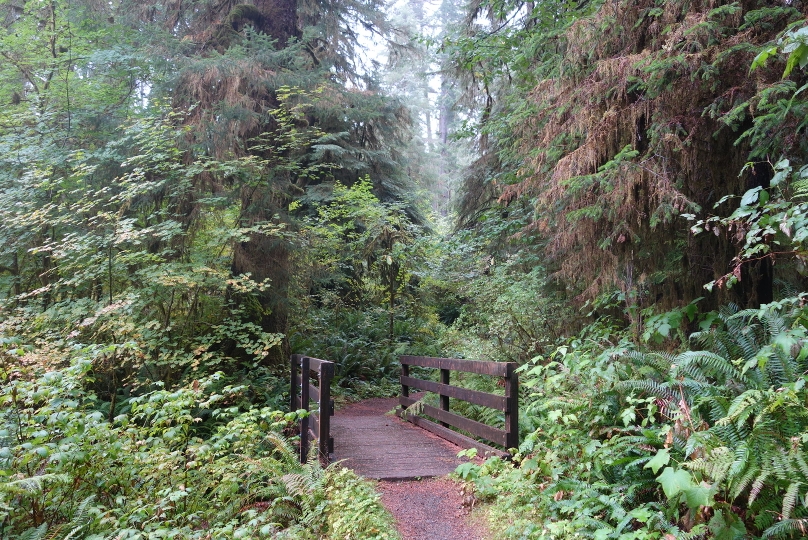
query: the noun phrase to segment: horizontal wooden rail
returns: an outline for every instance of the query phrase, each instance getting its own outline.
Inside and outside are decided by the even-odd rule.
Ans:
[[[416,366],[487,375],[498,377],[508,377],[518,365],[513,362],[503,362],[481,361],[472,360],[428,357],[402,356],[400,359],[402,365]]]
[[[402,376],[401,379],[401,384],[409,387],[455,398],[474,404],[492,408],[507,412],[508,406],[508,402],[506,397],[468,389],[415,378]]]
[[[458,359],[406,356],[400,358],[402,369],[401,382],[402,388],[400,402],[402,409],[397,412],[398,415],[461,446],[477,448],[485,453],[505,455],[503,451],[495,449],[488,445],[449,429],[449,426],[468,432],[473,436],[496,444],[506,448],[517,448],[519,443],[518,432],[518,375],[514,372],[518,364],[511,362],[488,362]],[[505,414],[505,429],[499,429],[464,417],[449,411],[449,398],[459,399],[467,402],[501,411]],[[481,374],[504,379],[505,395],[503,396],[463,388],[449,384],[451,371]],[[439,423],[432,422],[405,410],[419,401],[409,396],[411,388],[439,394],[440,408],[427,405],[419,406],[421,413],[434,419]],[[410,376],[410,366],[415,366],[440,370],[440,382],[421,379]]]
[[[292,411],[303,409],[310,412],[308,416],[300,420],[300,457],[301,463],[305,462],[308,458],[310,440],[316,439],[318,443],[318,458],[325,464],[330,463],[330,455],[333,451],[333,440],[330,435],[330,418],[334,413],[333,402],[330,398],[330,386],[334,373],[334,364],[328,361],[309,357],[301,354],[293,354],[291,358],[291,374],[290,403]],[[318,386],[313,385],[310,376],[313,372]],[[316,409],[310,406],[311,401],[316,402]]]
[[[460,415],[427,405],[423,405],[421,411],[426,415],[490,441],[503,446],[507,446],[506,433],[504,430],[498,429],[487,425],[464,417]],[[419,400],[402,396],[400,399],[400,405],[407,407],[418,402]]]

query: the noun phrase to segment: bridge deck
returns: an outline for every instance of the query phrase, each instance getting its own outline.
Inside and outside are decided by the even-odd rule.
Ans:
[[[461,448],[428,432],[387,413],[393,410],[397,403],[397,399],[372,399],[338,410],[331,420],[331,432],[334,439],[334,460],[342,460],[344,465],[367,478],[397,480],[443,476],[455,470],[464,460],[455,456]]]

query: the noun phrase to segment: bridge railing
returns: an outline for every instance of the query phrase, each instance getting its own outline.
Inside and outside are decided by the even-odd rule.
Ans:
[[[292,411],[303,409],[310,412],[308,416],[300,420],[300,460],[303,464],[308,458],[310,443],[316,439],[318,447],[318,457],[323,464],[327,465],[333,452],[333,439],[330,435],[330,418],[334,413],[334,404],[330,396],[330,387],[334,374],[334,366],[333,362],[309,357],[301,354],[293,354],[291,358],[291,376],[290,399]],[[316,406],[311,406],[311,401],[315,402]]]
[[[517,448],[519,444],[518,413],[518,375],[514,372],[518,365],[514,362],[493,362],[442,358],[403,356],[399,359],[402,367],[400,404],[402,408],[396,414],[409,421],[463,447],[476,448],[485,454],[505,455],[507,453],[450,429],[450,425],[474,436],[507,448]],[[474,404],[502,411],[505,417],[504,430],[450,412],[450,399],[458,399]],[[500,378],[504,387],[504,396],[482,392],[451,385],[449,376],[452,371],[480,374]],[[420,400],[410,397],[410,389],[416,389],[438,394],[440,398],[439,408],[424,404],[412,408],[438,421],[438,424],[405,410]],[[410,366],[416,366],[440,370],[440,383],[410,376]]]

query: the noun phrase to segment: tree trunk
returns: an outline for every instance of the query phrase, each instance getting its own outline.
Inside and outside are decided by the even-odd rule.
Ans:
[[[259,283],[269,279],[269,287],[255,296],[249,296],[257,300],[257,304],[245,297],[236,299],[249,319],[259,323],[263,331],[271,333],[287,334],[289,313],[288,300],[291,265],[289,244],[283,237],[260,234],[252,234],[249,241],[238,243],[234,248],[232,274],[236,276],[249,273],[254,281]],[[280,213],[279,205],[267,192],[269,188],[257,191],[252,188],[244,188],[242,195],[242,213],[245,217],[242,226],[249,226],[268,221],[286,221]],[[282,365],[290,353],[288,342],[285,338],[281,347],[273,348],[266,359],[267,364]],[[277,220],[273,219],[275,215],[281,215]]]

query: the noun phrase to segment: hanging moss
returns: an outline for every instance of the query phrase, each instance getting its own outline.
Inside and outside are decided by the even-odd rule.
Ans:
[[[254,6],[245,4],[238,4],[231,9],[225,20],[218,24],[211,37],[208,43],[210,47],[220,52],[224,51],[235,41],[239,38],[240,34],[246,26],[251,26],[260,31],[264,30],[265,20],[264,16],[259,9]]]
[[[594,14],[574,21],[562,36],[555,62],[538,67],[539,81],[529,98],[536,113],[513,125],[511,139],[525,158],[519,181],[504,188],[499,201],[506,204],[526,195],[536,200],[536,220],[530,227],[549,239],[547,253],[557,264],[558,275],[579,288],[581,299],[592,298],[604,290],[618,288],[667,307],[684,304],[703,294],[702,285],[725,273],[736,250],[733,240],[719,233],[691,238],[681,214],[710,210],[723,195],[742,193],[749,188],[747,176],[738,176],[744,164],[760,150],[738,135],[749,128],[756,113],[756,97],[779,81],[783,66],[770,65],[749,77],[749,67],[757,52],[790,22],[805,15],[792,7],[774,8],[755,1],[735,2],[613,0],[605,2]],[[710,299],[711,304],[730,300],[753,304],[761,298],[742,287]],[[780,144],[770,131],[766,153],[790,151],[785,136]],[[771,279],[763,271],[748,280]]]

